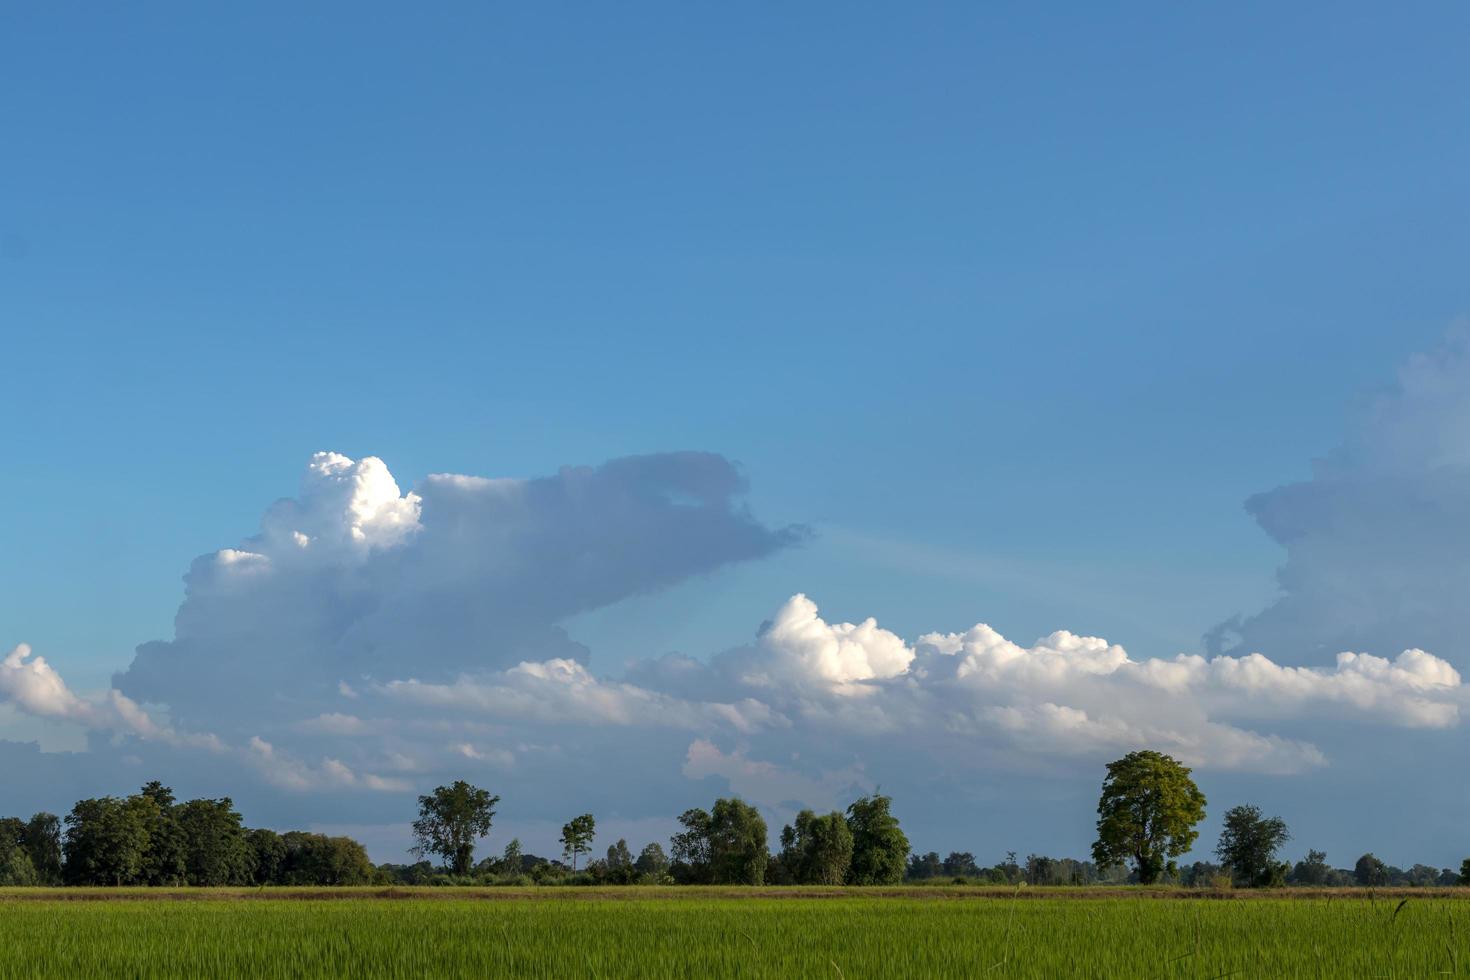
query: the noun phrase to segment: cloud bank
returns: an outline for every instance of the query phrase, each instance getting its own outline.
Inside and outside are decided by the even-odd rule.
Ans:
[[[405,493],[382,460],[319,453],[309,461],[297,496],[270,505],[256,534],[194,561],[172,639],[143,644],[110,691],[96,698],[74,694],[51,665],[22,645],[0,661],[0,699],[29,714],[92,732],[88,752],[42,762],[10,745],[18,783],[39,783],[61,767],[131,779],[134,772],[218,780],[243,799],[262,798],[288,821],[313,811],[340,820],[341,796],[350,795],[356,820],[402,820],[413,794],[455,777],[490,783],[532,820],[555,820],[568,805],[635,820],[668,816],[714,793],[738,792],[779,816],[802,806],[829,807],[878,785],[922,804],[958,787],[984,787],[1000,773],[1077,772],[1140,746],[1168,751],[1205,772],[1278,776],[1321,771],[1335,760],[1322,732],[1445,731],[1458,727],[1467,689],[1452,662],[1416,646],[1291,650],[1287,660],[1243,649],[1135,660],[1119,643],[1062,630],[1023,645],[984,624],[902,636],[869,617],[852,623],[828,619],[806,594],[779,602],[748,644],[732,649],[650,657],[609,673],[560,624],[574,614],[798,544],[806,530],[764,526],[739,501],[745,485],[729,461],[700,452],[630,458],[528,481],[435,474]],[[1320,540],[1288,560],[1300,588],[1278,604],[1295,617],[1324,614]],[[1236,626],[1284,645],[1290,634],[1265,628],[1286,614],[1275,608]]]
[[[1370,398],[1353,419],[1343,443],[1313,465],[1311,478],[1251,497],[1246,507],[1264,531],[1285,549],[1286,559],[1278,574],[1281,598],[1259,613],[1225,620],[1206,637],[1210,652],[1255,651],[1321,665],[1341,650],[1358,650],[1389,657],[1407,646],[1429,649],[1463,667],[1467,664],[1465,637],[1470,634],[1470,605],[1464,601],[1465,582],[1470,581],[1470,330],[1453,329],[1435,350],[1411,358],[1401,369],[1394,384]]]
[[[340,684],[399,677],[411,668],[419,679],[445,680],[467,671],[553,660],[585,663],[589,654],[557,624],[570,616],[737,562],[758,558],[803,540],[803,528],[766,528],[735,502],[744,485],[732,464],[713,454],[681,453],[616,460],[599,467],[565,468],[553,477],[525,481],[436,474],[404,494],[382,460],[319,452],[307,466],[298,495],[270,507],[256,536],[195,560],[185,578],[186,597],[177,614],[174,639],[142,645],[130,667],[115,678],[116,689],[141,702],[168,704],[175,719],[248,733],[263,719],[294,719],[308,708],[336,699]]]

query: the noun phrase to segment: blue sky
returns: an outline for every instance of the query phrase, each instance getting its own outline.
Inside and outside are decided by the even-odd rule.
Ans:
[[[1060,628],[1121,642],[1135,659],[1201,651],[1207,629],[1271,604],[1285,552],[1243,508],[1247,497],[1311,476],[1311,462],[1353,438],[1356,412],[1470,308],[1466,11],[1461,5],[1238,5],[1222,8],[995,5],[437,5],[432,12],[391,5],[136,5],[115,10],[20,3],[0,12],[0,300],[8,423],[0,428],[7,506],[0,508],[0,647],[27,641],[83,693],[104,690],[143,641],[170,638],[190,560],[253,535],[269,502],[298,493],[302,466],[316,450],[382,458],[405,491],[436,472],[527,478],[634,454],[701,449],[737,462],[750,487],[743,501],[766,526],[810,525],[810,541],[569,616],[563,625],[605,671],[674,650],[702,659],[744,643],[795,592],[810,594],[830,622],[873,617],[904,638],[986,622],[1021,644]],[[1263,649],[1281,664],[1325,666],[1321,651]],[[30,738],[34,722],[16,716],[0,737]],[[1062,831],[1035,848],[1082,849]]]

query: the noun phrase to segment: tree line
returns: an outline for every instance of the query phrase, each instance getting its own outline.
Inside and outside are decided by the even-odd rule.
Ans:
[[[904,880],[910,844],[892,810],[892,798],[878,793],[855,800],[847,809],[820,815],[805,809],[780,834],[781,850],[770,853],[768,826],[757,808],[737,798],[721,798],[710,809],[690,808],[677,818],[682,829],[671,838],[667,852],[659,842],[648,843],[636,856],[623,838],[607,848],[605,857],[581,862],[593,849],[597,822],[592,814],[579,814],[561,828],[562,861],[524,853],[518,839],[509,842],[500,856],[473,862],[474,842],[489,834],[499,797],[461,781],[419,798],[419,816],[413,825],[417,865],[381,865],[380,872],[398,884],[448,883],[699,884],[728,885],[801,884],[890,884]]]
[[[245,827],[230,798],[176,801],[171,789],[154,780],[129,797],[103,797],[79,801],[64,819],[43,811],[26,822],[17,818],[0,818],[0,884],[104,886],[349,885],[374,883],[379,875],[361,844],[349,838],[295,831],[283,833]]]
[[[1332,868],[1317,849],[1292,866],[1278,857],[1291,835],[1283,821],[1248,803],[1226,810],[1213,862],[1176,863],[1195,844],[1207,801],[1185,766],[1165,754],[1144,750],[1108,764],[1098,808],[1097,835],[1090,860],[1029,855],[1021,863],[1013,853],[985,868],[968,852],[912,854],[889,797],[878,792],[857,799],[843,811],[801,811],[779,834],[780,849],[771,853],[767,823],[755,807],[735,797],[718,799],[710,809],[693,808],[682,813],[668,849],[653,841],[636,854],[622,838],[590,861],[597,830],[593,814],[579,814],[561,828],[561,860],[525,853],[518,839],[510,841],[499,855],[475,861],[475,845],[490,834],[499,797],[461,780],[420,797],[413,831],[417,864],[373,864],[361,844],[347,837],[246,827],[230,798],[177,801],[171,789],[154,780],[132,796],[81,799],[64,819],[43,811],[28,819],[0,818],[0,885],[156,886],[438,884],[580,884],[867,885],[944,881],[1038,886],[1139,883],[1210,887],[1446,886],[1470,884],[1470,858],[1457,871],[1416,864],[1405,872],[1365,853],[1350,869]]]
[[[1123,866],[1130,868],[1129,881],[1147,884],[1170,882],[1179,884],[1263,888],[1302,885],[1307,886],[1470,885],[1470,858],[1463,861],[1459,871],[1416,865],[1408,872],[1388,866],[1371,853],[1362,855],[1351,870],[1330,868],[1322,851],[1310,850],[1306,859],[1293,866],[1279,859],[1280,849],[1292,838],[1286,824],[1279,816],[1268,816],[1255,804],[1240,804],[1226,810],[1215,853],[1219,863],[1199,862],[1181,869],[1175,860],[1190,851],[1198,837],[1197,824],[1204,819],[1207,800],[1192,778],[1190,769],[1164,753],[1142,749],[1108,765],[1098,808],[1097,839],[1092,848],[1094,864],[1104,868]]]

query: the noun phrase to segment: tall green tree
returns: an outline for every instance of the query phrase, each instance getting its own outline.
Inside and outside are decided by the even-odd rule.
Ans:
[[[322,884],[346,886],[369,884],[374,880],[376,869],[362,844],[351,838],[343,836],[326,837],[322,865],[324,871]]]
[[[1407,871],[1406,875],[1409,885],[1415,887],[1433,887],[1440,878],[1440,869],[1420,863],[1416,863]]]
[[[219,886],[245,883],[252,880],[256,855],[242,823],[242,819],[229,798],[214,799],[195,799],[177,806],[173,813],[181,835],[185,877],[189,885],[204,886]]]
[[[1153,884],[1173,865],[1173,859],[1187,852],[1199,834],[1193,827],[1204,817],[1206,800],[1190,776],[1191,770],[1169,756],[1155,751],[1136,751],[1108,765],[1098,809],[1097,839],[1092,848],[1094,860],[1102,869],[1130,861],[1140,883]]]
[[[634,859],[625,839],[620,839],[607,850],[606,861],[609,868],[632,868],[634,864]]]
[[[287,849],[281,835],[270,829],[252,829],[247,831],[246,838],[251,854],[251,883],[257,885],[282,884],[282,869]]]
[[[1388,884],[1389,879],[1388,868],[1383,862],[1370,852],[1361,856],[1355,864],[1353,874],[1354,880],[1358,885],[1368,887],[1376,887]]]
[[[419,817],[413,824],[413,832],[417,842],[413,852],[421,857],[427,853],[440,856],[448,868],[458,875],[468,874],[473,866],[474,843],[489,834],[496,806],[500,798],[460,780],[449,786],[440,786],[431,794],[419,797]]]
[[[15,817],[0,818],[0,847],[9,846],[24,847],[26,828],[25,822]]]
[[[1332,878],[1333,870],[1326,862],[1326,853],[1318,850],[1309,850],[1307,857],[1295,865],[1291,874],[1291,879],[1294,884],[1312,886],[1323,886],[1328,884]]]
[[[1276,860],[1276,852],[1291,838],[1285,823],[1280,817],[1265,817],[1260,808],[1254,805],[1240,805],[1228,810],[1224,817],[1224,823],[1215,854],[1229,870],[1236,885],[1250,888],[1279,887],[1284,885],[1289,866]]]
[[[33,885],[37,883],[37,874],[26,847],[26,823],[18,818],[0,818],[0,886]]]
[[[700,808],[692,808],[683,812],[678,818],[679,822],[685,829],[671,838],[672,873],[679,882],[689,884],[709,884],[713,878],[710,860],[710,813]]]
[[[563,826],[561,840],[564,850],[564,855],[570,859],[574,871],[580,856],[590,852],[592,840],[595,836],[595,818],[590,814],[583,814],[574,818]]]
[[[145,883],[151,830],[158,822],[158,806],[152,798],[140,794],[126,799],[107,797],[79,801],[65,819],[65,835],[63,875],[67,884],[123,886]]]
[[[651,879],[660,879],[668,872],[670,863],[662,847],[656,841],[647,845],[640,853],[635,863],[635,870],[641,875]]]
[[[0,838],[0,886],[31,886],[39,883],[37,872],[26,849],[20,845]]]
[[[905,874],[906,879],[915,880],[923,880],[935,878],[943,874],[943,864],[938,853],[933,851],[923,854],[912,854],[908,861]]]
[[[24,845],[40,884],[49,885],[60,884],[62,879],[62,834],[60,817],[47,812],[37,812],[26,825],[24,835]]]
[[[495,867],[499,874],[517,875],[523,872],[523,852],[521,843],[518,838],[514,838],[505,845],[501,856],[497,861]]]
[[[943,861],[941,866],[942,874],[953,877],[977,877],[981,873],[973,855],[969,852],[951,852]]]
[[[796,817],[794,823],[784,828],[781,835],[782,849],[780,860],[783,869],[793,883],[839,885],[845,882],[852,859],[854,846],[853,835],[843,814],[835,811],[820,817],[810,810],[802,810]]]
[[[848,883],[858,885],[893,884],[903,880],[910,848],[909,842],[891,808],[892,798],[878,793],[854,801],[847,809],[847,823],[853,839],[852,858],[847,877]]]
[[[710,811],[708,852],[711,876],[715,884],[764,884],[765,869],[769,858],[768,831],[766,823],[756,808],[736,798],[721,798]]]
[[[184,834],[177,822],[175,798],[172,789],[155,780],[147,783],[129,800],[147,815],[149,839],[141,873],[141,883],[158,886],[176,885],[186,881]]]
[[[633,855],[625,839],[619,839],[616,843],[608,848],[603,866],[603,873],[607,881],[614,884],[632,884],[637,879],[638,873],[635,868]]]

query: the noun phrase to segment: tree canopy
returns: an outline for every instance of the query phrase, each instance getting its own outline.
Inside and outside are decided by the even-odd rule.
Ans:
[[[489,834],[499,798],[460,779],[449,786],[438,786],[431,794],[419,797],[419,818],[412,824],[416,845],[413,852],[421,857],[426,854],[435,854],[456,874],[468,874],[473,866],[474,843]]]
[[[1381,886],[1387,884],[1388,880],[1387,867],[1383,862],[1370,852],[1361,856],[1355,864],[1353,872],[1354,879],[1357,884],[1363,886]]]
[[[709,831],[709,858],[715,884],[764,884],[765,869],[769,858],[767,825],[757,809],[737,798],[718,799],[710,812]]]
[[[1155,883],[1173,863],[1172,859],[1187,853],[1199,834],[1193,827],[1205,816],[1206,799],[1190,776],[1191,770],[1171,757],[1153,750],[1134,751],[1108,765],[1098,809],[1097,839],[1092,848],[1095,862],[1103,868],[1130,861],[1140,883]]]
[[[671,851],[676,880],[686,883],[707,884],[713,879],[710,864],[710,814],[701,808],[692,808],[685,811],[677,819],[685,829],[671,837]]]
[[[574,870],[579,856],[588,853],[591,848],[591,843],[595,836],[595,820],[592,814],[583,814],[574,818],[563,826],[561,840],[564,850],[564,855],[570,859]]]
[[[844,883],[851,864],[854,846],[853,835],[843,814],[835,811],[820,817],[810,810],[802,810],[793,823],[782,830],[780,863],[784,874],[792,883],[838,885]]]
[[[678,819],[686,829],[672,838],[673,874],[677,881],[695,884],[764,884],[768,858],[767,825],[756,808],[736,798],[718,799],[710,811],[696,808],[685,811]]]
[[[1229,870],[1236,885],[1250,888],[1277,887],[1285,884],[1289,865],[1276,861],[1276,853],[1290,837],[1285,822],[1279,817],[1265,817],[1258,806],[1241,804],[1227,811],[1215,854]]]
[[[847,877],[848,883],[858,885],[889,884],[902,881],[909,853],[909,842],[898,821],[891,813],[891,797],[874,794],[854,801],[847,809],[847,822],[853,841],[852,857]]]

